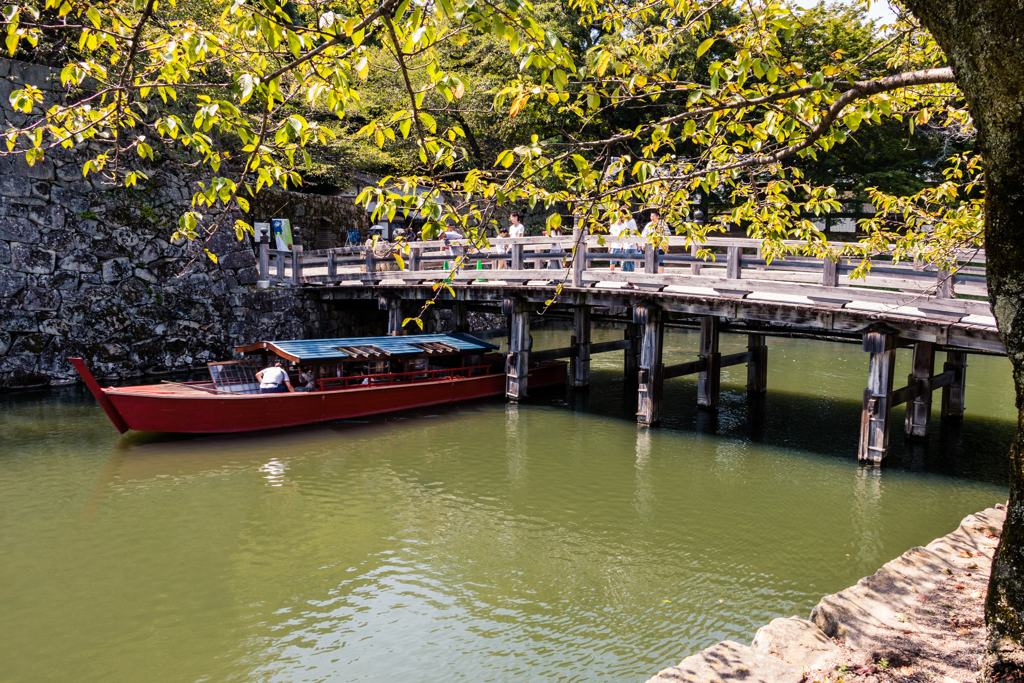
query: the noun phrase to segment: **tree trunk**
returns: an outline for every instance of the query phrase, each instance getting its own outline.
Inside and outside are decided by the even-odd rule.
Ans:
[[[1024,83],[1024,4],[1016,0],[903,0],[906,5],[932,33],[950,61],[978,131],[978,147],[984,159],[986,177],[985,228],[989,297],[1003,343],[1013,366],[1019,427],[1010,452],[1010,496],[1006,522],[993,565],[986,607],[990,643],[983,674],[990,679],[1004,672],[1024,673],[1024,479],[1024,383],[1024,318],[1020,317],[1024,294]]]

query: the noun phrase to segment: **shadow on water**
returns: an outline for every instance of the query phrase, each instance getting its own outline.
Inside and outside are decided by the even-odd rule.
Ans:
[[[696,382],[692,380],[669,380],[664,386],[662,419],[657,429],[694,433],[740,440],[758,444],[796,450],[824,457],[855,460],[859,437],[861,402],[844,398],[824,398],[771,389],[763,396],[752,395],[741,389],[722,389],[720,406],[716,411],[697,408]],[[892,413],[889,454],[883,465],[889,468],[959,477],[982,482],[1003,485],[1008,481],[1008,450],[1015,433],[1015,424],[1008,420],[968,414],[962,423],[940,420],[936,394],[929,439],[922,441],[906,441],[903,435],[904,407],[897,407]],[[635,421],[636,391],[615,372],[601,371],[592,373],[593,384],[590,391],[554,390],[532,396],[530,402],[538,405],[563,406],[577,411],[614,419]]]
[[[796,450],[823,457],[854,461],[859,437],[861,404],[842,389],[827,397],[770,387],[764,396],[749,395],[742,387],[722,386],[720,408],[710,411],[697,408],[695,377],[668,380],[664,386],[662,420],[656,429],[739,440],[772,447]],[[1008,481],[1008,450],[1016,429],[1014,421],[978,414],[969,408],[962,423],[943,421],[938,415],[939,392],[934,395],[931,436],[925,441],[906,441],[903,436],[904,406],[893,410],[886,468],[951,476],[1002,486]],[[500,397],[471,403],[412,410],[393,414],[249,434],[215,435],[189,435],[131,432],[119,438],[111,459],[153,459],[154,466],[166,456],[183,460],[170,468],[175,469],[189,459],[188,452],[201,443],[205,454],[194,464],[209,463],[210,452],[216,450],[238,455],[276,442],[282,449],[323,435],[324,430],[356,438],[362,433],[371,434],[387,422],[398,420],[420,420],[472,411],[501,409],[505,402]],[[562,409],[634,423],[636,406],[636,386],[623,380],[621,372],[604,368],[593,369],[591,389],[583,391],[562,387],[533,390],[525,405]],[[83,385],[0,395],[0,412],[31,407],[36,419],[24,421],[23,430],[46,429],[53,410],[98,410],[92,397]],[[98,427],[109,427],[105,419],[97,420]]]

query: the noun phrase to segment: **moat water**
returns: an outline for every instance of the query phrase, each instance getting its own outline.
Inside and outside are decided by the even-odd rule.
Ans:
[[[187,438],[138,433],[119,438],[95,402],[81,387],[0,398],[0,682],[362,681],[636,682],[723,638],[749,642],[757,627],[778,616],[805,615],[822,596],[849,586],[891,558],[952,530],[963,516],[1006,499],[1007,453],[1016,420],[1009,364],[1005,358],[969,357],[966,420],[959,426],[937,424],[929,444],[904,447],[901,408],[893,414],[892,453],[881,471],[859,467],[855,456],[867,357],[856,345],[770,338],[768,394],[762,401],[747,400],[744,366],[725,369],[721,409],[713,416],[696,409],[695,377],[666,383],[663,426],[645,430],[634,423],[635,397],[623,384],[621,351],[595,357],[591,391],[544,390],[518,406],[496,400],[253,435]],[[694,358],[696,334],[670,331],[665,338],[666,364]],[[568,330],[534,331],[537,349],[566,345]],[[743,349],[746,339],[726,336],[723,354]],[[621,330],[596,330],[595,342],[621,338]],[[909,352],[900,351],[898,378],[909,373]]]

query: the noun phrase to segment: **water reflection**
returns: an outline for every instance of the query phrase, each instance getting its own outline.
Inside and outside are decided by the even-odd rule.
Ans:
[[[392,676],[418,681],[639,681],[722,637],[748,642],[755,628],[776,616],[805,615],[821,595],[850,585],[885,561],[954,528],[964,515],[1005,499],[1005,451],[1015,423],[996,403],[1008,382],[981,358],[971,366],[970,405],[964,425],[942,425],[921,450],[904,446],[899,430],[892,434],[893,456],[885,468],[863,469],[854,462],[863,374],[830,346],[770,340],[768,396],[747,397],[744,371],[726,376],[718,412],[698,411],[694,383],[684,378],[666,385],[663,427],[637,429],[634,390],[623,382],[621,352],[597,357],[590,391],[539,391],[517,406],[499,400],[263,434],[196,438],[132,433],[119,440],[91,398],[77,389],[28,399],[0,398],[0,549],[0,602],[4,607],[5,656],[0,679],[13,681],[352,680]],[[666,334],[667,363],[692,356],[694,336]],[[538,347],[565,346],[567,335],[535,331]]]

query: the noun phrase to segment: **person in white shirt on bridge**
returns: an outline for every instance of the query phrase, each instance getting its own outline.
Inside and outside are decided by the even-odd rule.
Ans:
[[[525,226],[520,221],[520,214],[514,210],[510,215],[510,226],[508,232],[510,238],[520,238],[525,236]],[[524,269],[528,267],[528,264],[524,263],[521,265]],[[511,246],[509,246],[506,251],[511,252]],[[511,262],[508,263],[511,267]]]
[[[637,225],[630,212],[628,205],[622,205],[618,221],[610,226],[609,233],[615,240],[609,244],[612,254],[634,254],[638,251],[635,237],[638,233]],[[622,272],[631,272],[635,270],[635,264],[631,261],[622,262]],[[609,270],[614,271],[618,261],[611,261]]]
[[[641,234],[643,245],[643,250],[655,248],[657,256],[663,254],[664,250],[659,246],[652,246],[652,241],[657,245],[663,242],[668,236],[668,232],[666,224],[660,218],[660,214],[659,210],[655,209],[650,212],[650,222],[646,225]],[[664,266],[659,262],[658,265],[658,273],[665,273]]]

